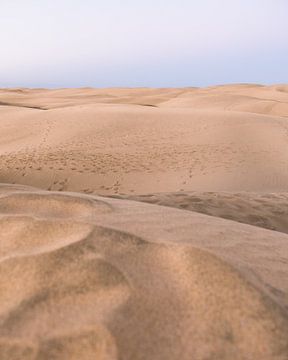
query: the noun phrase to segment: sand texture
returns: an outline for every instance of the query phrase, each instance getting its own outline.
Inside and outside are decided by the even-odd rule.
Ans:
[[[0,360],[288,360],[288,86],[230,85],[199,89],[195,88],[175,89],[0,89]]]

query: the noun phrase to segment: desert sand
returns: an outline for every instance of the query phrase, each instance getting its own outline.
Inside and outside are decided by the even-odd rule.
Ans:
[[[179,359],[210,360],[288,360],[288,85],[269,86],[240,84],[203,88],[163,89],[0,89],[0,359],[7,360],[115,360],[174,360]]]

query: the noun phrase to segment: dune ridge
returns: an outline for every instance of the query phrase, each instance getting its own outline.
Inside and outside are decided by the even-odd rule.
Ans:
[[[172,192],[170,193],[159,193],[140,195],[111,195],[115,198],[120,198],[144,202],[164,206],[174,207],[180,209],[188,210],[235,221],[281,232],[288,233],[288,193],[264,193],[242,192],[238,193],[228,192]]]

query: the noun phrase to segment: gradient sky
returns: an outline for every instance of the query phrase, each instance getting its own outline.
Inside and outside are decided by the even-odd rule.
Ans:
[[[165,87],[172,86],[202,86],[237,82],[268,83],[288,83],[288,0],[280,0],[114,0],[0,0],[0,87],[71,87],[92,86],[97,87],[120,86],[130,87],[139,86]]]

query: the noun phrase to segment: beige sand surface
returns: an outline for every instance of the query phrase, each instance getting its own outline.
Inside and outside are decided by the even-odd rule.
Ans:
[[[0,274],[1,297],[0,346],[1,359],[143,359],[287,359],[288,339],[288,296],[287,235],[281,233],[187,211],[117,199],[111,199],[70,193],[46,192],[40,190],[2,185],[0,192],[1,251]]]
[[[271,87],[235,85],[203,89],[100,89],[27,90],[0,90],[0,102],[7,105],[0,106],[0,182],[33,185],[44,189],[76,191],[99,194],[123,194],[183,191],[288,191],[288,153],[287,149],[288,135],[288,92],[285,86]],[[258,106],[269,101],[269,106]]]
[[[0,212],[0,360],[179,360],[288,360],[288,85],[265,86],[244,84],[205,88],[165,89],[0,89]]]
[[[288,193],[262,193],[244,192],[240,193],[226,192],[172,192],[170,193],[159,193],[140,195],[113,195],[114,198],[120,198],[144,202],[159,205],[173,207],[192,211],[231,220],[264,228],[281,232],[288,233]]]

